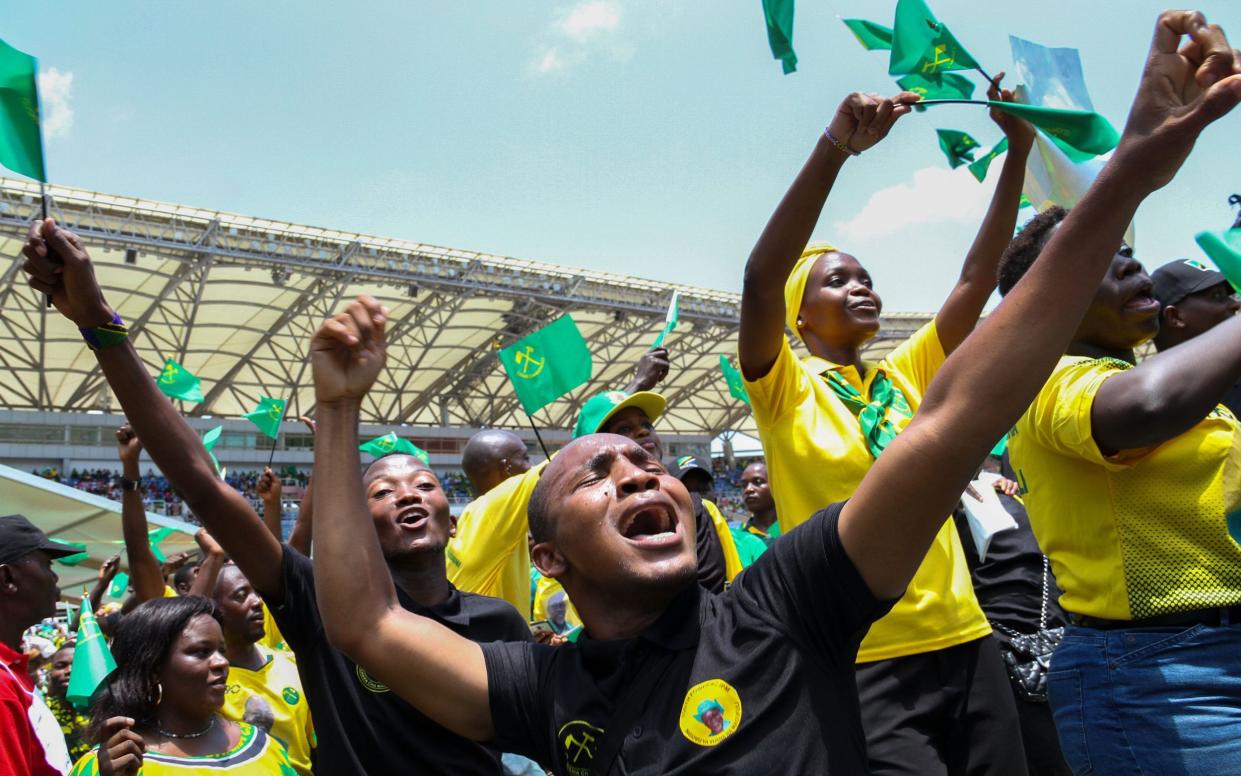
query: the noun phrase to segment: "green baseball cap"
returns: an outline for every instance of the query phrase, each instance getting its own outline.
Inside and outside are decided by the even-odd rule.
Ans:
[[[614,390],[597,394],[583,404],[574,431],[574,438],[598,432],[609,419],[622,410],[631,407],[639,407],[652,422],[656,421],[666,409],[666,401],[661,394],[649,391],[641,391],[631,394],[624,391]]]

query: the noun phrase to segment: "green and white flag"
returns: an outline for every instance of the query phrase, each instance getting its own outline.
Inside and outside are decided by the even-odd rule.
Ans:
[[[170,397],[196,403],[202,402],[204,398],[199,378],[190,372],[173,359],[167,359],[160,375],[157,379],[157,386],[161,392]]]
[[[867,50],[891,50],[893,42],[893,30],[877,23],[862,19],[842,19],[843,23],[854,35],[860,44]]]
[[[265,435],[272,439],[277,439],[280,425],[285,411],[286,401],[261,395],[259,405],[252,412],[242,415],[251,422]]]
[[[913,73],[932,75],[947,71],[977,69],[979,65],[957,40],[945,25],[937,20],[923,0],[898,0],[893,28],[892,51],[889,64],[889,75],[901,75]]]
[[[524,411],[531,415],[564,395],[589,381],[593,368],[591,354],[585,340],[571,317],[567,314],[506,348],[500,350],[498,355]]]
[[[217,474],[223,478],[223,473],[218,460],[213,452],[213,448],[218,440],[222,432],[222,426],[218,426],[204,433],[202,437],[202,443],[210,458],[216,470]]]
[[[750,399],[744,383],[744,379],[737,368],[733,366],[729,359],[725,355],[720,355],[720,366],[728,387],[730,395],[748,405],[750,404]]]
[[[42,182],[47,180],[43,151],[37,81],[37,60],[0,40],[0,164],[13,171]]]
[[[664,325],[650,349],[652,350],[661,346],[669,333],[676,328],[679,321],[679,291],[674,291],[670,303],[669,307],[666,313]]]
[[[114,599],[121,599],[126,595],[129,585],[129,575],[125,572],[117,572],[114,577],[106,593],[107,597]]]
[[[429,465],[429,454],[409,441],[400,437],[393,431],[363,443],[358,447],[359,451],[367,453],[376,459],[394,453],[410,455],[418,458]]]

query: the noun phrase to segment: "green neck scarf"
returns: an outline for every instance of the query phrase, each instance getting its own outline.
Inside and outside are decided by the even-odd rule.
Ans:
[[[870,390],[871,398],[869,402],[838,372],[833,370],[826,374],[827,383],[840,400],[850,409],[857,418],[872,458],[877,458],[891,441],[897,436],[899,430],[887,417],[889,409],[894,406],[908,407],[908,403],[900,390],[882,370],[877,370]]]

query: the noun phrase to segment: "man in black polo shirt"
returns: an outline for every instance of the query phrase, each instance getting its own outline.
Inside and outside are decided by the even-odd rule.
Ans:
[[[1196,260],[1182,259],[1161,266],[1150,275],[1153,285],[1152,295],[1161,303],[1159,331],[1152,342],[1160,352],[1195,338],[1236,315],[1241,307],[1234,290],[1223,274]],[[1241,413],[1241,382],[1228,390],[1220,402],[1236,414]]]
[[[245,498],[219,478],[196,433],[157,388],[133,346],[122,337],[94,350],[100,365],[135,431],[161,470],[263,598],[296,658],[316,732],[315,771],[327,775],[410,773],[501,774],[498,752],[450,732],[426,717],[327,642],[316,601],[312,561],[273,536]],[[435,475],[416,457],[394,454],[377,460],[365,473],[370,521],[362,538],[378,537],[389,587],[396,586],[398,604],[468,640],[483,641],[532,638],[526,620],[504,601],[456,591],[447,581],[444,549],[453,532],[447,500]],[[64,262],[66,281],[52,296],[71,320],[79,312],[108,320],[113,317],[90,269],[89,258],[76,236],[48,222],[35,223],[25,254],[47,256],[49,249]],[[316,505],[322,523],[332,523],[330,506]],[[316,481],[316,500],[333,486]]]

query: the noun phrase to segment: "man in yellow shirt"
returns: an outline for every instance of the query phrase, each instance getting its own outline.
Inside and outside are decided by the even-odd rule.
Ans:
[[[311,753],[315,739],[311,715],[292,652],[259,646],[265,634],[264,626],[266,615],[262,601],[245,576],[235,565],[229,564],[220,570],[213,596],[225,639],[226,655],[229,661],[229,673],[222,715],[237,722],[248,722],[262,728],[283,744],[295,769],[304,776],[311,773]]]
[[[868,271],[855,257],[828,244],[805,248],[841,165],[863,147],[848,144],[839,136],[859,120],[848,105],[842,105],[760,237],[746,265],[739,337],[740,364],[763,446],[781,531],[786,534],[827,503],[849,499],[881,453],[910,422],[938,369],[972,330],[995,286],[998,263],[1015,225],[1025,164],[1035,133],[1029,125],[995,110],[991,115],[1008,138],[1009,148],[990,207],[962,267],[958,282],[933,320],[877,363],[862,358],[862,348],[878,331],[882,303]],[[858,652],[857,680],[872,773],[954,772],[967,760],[975,773],[1020,773],[1023,769],[1018,718],[999,651],[975,595],[959,538],[947,510],[937,536],[905,594],[888,615],[872,625]],[[852,137],[866,149],[880,141],[888,130],[889,113],[883,125]],[[803,342],[811,356],[799,360],[785,335],[786,327]],[[988,92],[993,100],[1012,99],[996,82]],[[916,94],[901,94],[896,100],[916,101]]]
[[[1241,426],[1221,400],[1241,378],[1241,321],[1226,294],[1218,300],[1227,320],[1136,365],[1134,349],[1157,334],[1161,311],[1150,280],[1128,246],[1120,246],[1076,334],[1044,387],[1010,435],[1010,452],[1033,529],[1063,592],[1059,601],[1073,622],[1053,656],[1048,681],[1049,698],[1066,758],[1077,769],[1089,762],[1097,773],[1233,773],[1241,759],[1241,677],[1235,671],[1241,639]],[[1000,273],[1001,292],[1013,290],[1068,213],[1056,207],[1033,218],[1012,242]],[[1186,266],[1184,272],[1217,287],[1223,276]]]
[[[498,429],[488,429],[475,433],[463,452],[463,466],[477,497],[467,505],[457,521],[456,532],[445,551],[448,579],[457,589],[504,599],[528,620],[531,616],[532,608],[527,510],[530,495],[545,464],[531,467],[526,445],[516,434]]]

